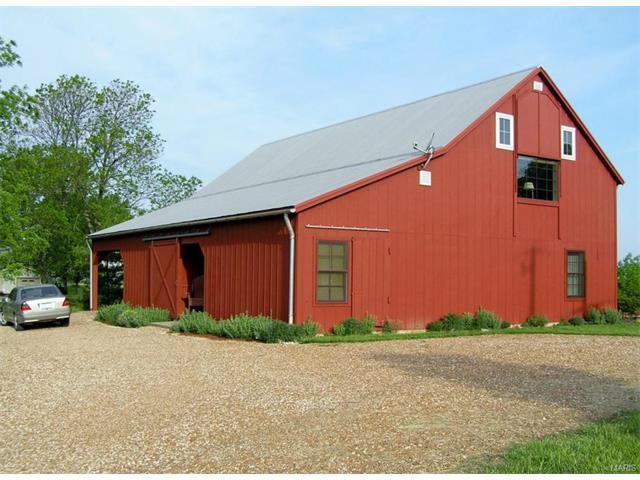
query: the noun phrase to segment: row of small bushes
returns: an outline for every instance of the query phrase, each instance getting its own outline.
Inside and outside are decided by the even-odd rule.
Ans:
[[[606,307],[600,310],[594,307],[588,311],[584,317],[580,316],[574,316],[567,320],[565,319],[560,320],[559,325],[566,326],[573,325],[571,326],[606,324],[615,324],[623,322],[623,316],[621,312],[615,309]],[[535,327],[544,327],[549,323],[549,319],[543,315],[532,315],[522,326]]]
[[[450,331],[473,330],[488,330],[504,328],[509,328],[509,322],[504,321],[495,313],[481,308],[475,315],[468,312],[462,314],[448,313],[438,320],[427,325],[427,331]]]
[[[201,334],[208,334],[226,338],[254,340],[266,343],[293,342],[318,335],[319,325],[311,321],[307,321],[301,325],[291,325],[264,315],[252,316],[245,313],[233,316],[225,320],[215,320],[205,312],[192,312],[184,312],[170,329],[175,332],[183,332]]]
[[[333,326],[332,334],[339,336],[358,335],[365,335],[372,334],[374,331],[376,323],[376,317],[368,314],[361,320],[351,317],[350,317]],[[383,324],[381,328],[381,334],[389,334],[397,332],[399,328],[398,323],[388,319]]]
[[[104,323],[116,326],[135,328],[145,326],[151,323],[168,321],[171,320],[170,314],[167,310],[154,307],[145,308],[139,307],[133,307],[126,303],[117,303],[100,307],[97,312],[95,319]]]
[[[333,333],[338,336],[355,335],[364,335],[373,333],[375,325],[375,317],[367,315],[361,320],[351,317],[350,317],[333,326]]]

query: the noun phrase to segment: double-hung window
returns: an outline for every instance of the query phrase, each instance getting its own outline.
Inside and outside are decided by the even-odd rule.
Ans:
[[[585,297],[585,253],[582,251],[569,251],[567,254],[567,297]]]
[[[512,150],[514,149],[514,119],[513,115],[497,112],[496,115],[496,147],[501,149]]]
[[[575,144],[576,130],[575,128],[563,125],[561,128],[561,158],[567,160],[576,160],[576,148]]]
[[[317,244],[316,279],[316,298],[317,302],[328,303],[343,303],[347,301],[348,253],[347,242],[339,241],[319,241]]]

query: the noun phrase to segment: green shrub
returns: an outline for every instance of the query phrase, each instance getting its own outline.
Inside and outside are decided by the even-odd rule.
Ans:
[[[343,323],[340,323],[333,326],[333,333],[338,336],[346,336],[347,334],[347,329]]]
[[[526,326],[533,327],[545,327],[549,322],[548,318],[546,316],[542,315],[531,315],[527,320],[525,324]]]
[[[256,332],[255,339],[261,342],[268,343],[288,342],[292,342],[298,339],[296,328],[284,322],[276,320],[271,320],[270,322],[260,325],[260,328]]]
[[[500,328],[502,329],[506,329],[510,328],[511,324],[507,321],[502,321],[500,324]]]
[[[255,340],[267,343],[287,342],[296,341],[305,338],[316,336],[320,326],[309,319],[300,325],[290,325],[286,323],[263,315],[251,316],[246,313],[233,316],[226,320],[216,321],[205,312],[189,312],[182,315],[178,321],[171,327],[172,331],[214,335],[222,337],[238,339]]]
[[[125,310],[118,316],[116,318],[112,324],[118,326],[132,328],[136,328],[145,326],[151,323],[167,321],[171,319],[168,311],[163,309],[153,307],[149,308],[136,307],[131,309]]]
[[[173,323],[170,329],[175,332],[185,332],[201,334],[216,334],[219,330],[215,321],[210,315],[205,312],[194,311],[186,312],[181,315],[177,322]]]
[[[381,330],[383,334],[388,334],[397,332],[399,328],[397,323],[393,322],[390,320],[386,320],[383,325]]]
[[[474,329],[475,327],[475,321],[474,316],[472,313],[468,312],[464,312],[462,315],[463,318],[467,329]]]
[[[471,321],[469,317],[450,312],[444,315],[441,320],[443,325],[443,330],[454,330],[458,331],[463,330],[468,330],[472,328],[471,322],[473,319],[471,316]]]
[[[427,324],[426,327],[427,331],[442,331],[446,328],[444,328],[444,324],[442,320],[438,320]]]
[[[267,328],[273,320],[272,318],[261,315],[255,316],[251,316],[247,313],[243,313],[238,315],[233,316],[227,320],[220,321],[219,324],[221,336],[238,339],[257,339],[260,332]]]
[[[618,308],[623,312],[627,314],[634,315],[640,312],[640,255],[633,256],[629,252],[623,260],[618,263]]]
[[[586,323],[584,319],[580,316],[575,316],[571,318],[570,318],[568,322],[571,325],[576,326],[583,325]]]
[[[610,324],[614,324],[622,322],[623,318],[621,312],[615,309],[609,308],[607,307],[602,310],[602,315],[604,323]]]
[[[367,315],[366,314],[361,322],[361,333],[359,334],[368,334],[373,333],[375,327],[376,321],[376,317],[368,314]]]
[[[472,325],[473,329],[496,329],[500,327],[501,319],[496,313],[480,308],[476,314]]]
[[[602,314],[595,308],[593,307],[586,313],[585,318],[586,323],[593,324],[602,324],[604,321]]]
[[[570,326],[571,324],[565,319],[563,318],[562,317],[557,325],[558,326]]]
[[[312,321],[311,318],[307,318],[303,324],[295,326],[297,333],[299,337],[316,337],[321,326],[317,323]]]
[[[117,321],[119,316],[125,311],[132,309],[132,308],[128,303],[121,302],[99,307],[99,308],[95,316],[95,320],[110,324],[115,324]]]
[[[375,318],[371,316],[365,316],[361,321],[354,318],[350,317],[338,324],[334,325],[333,330],[334,334],[341,336],[348,335],[363,335],[372,333],[375,325]]]

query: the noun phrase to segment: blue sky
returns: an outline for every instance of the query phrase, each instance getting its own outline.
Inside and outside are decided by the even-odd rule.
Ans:
[[[546,68],[628,182],[619,191],[619,254],[640,251],[640,8],[288,8],[76,8],[1,7],[0,12],[0,36],[17,40],[24,67],[2,72],[3,84],[23,84],[34,88],[63,74],[82,73],[102,85],[115,78],[134,80],[156,99],[156,127],[167,143],[160,161],[171,170],[199,177],[208,182],[263,143],[507,73],[540,64]]]

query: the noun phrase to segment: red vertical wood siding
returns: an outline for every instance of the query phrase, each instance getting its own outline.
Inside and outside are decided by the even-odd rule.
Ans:
[[[125,282],[123,296],[130,304],[138,306],[144,306],[149,304],[149,251],[144,243],[131,248],[126,248],[121,251],[124,269],[124,278],[136,279],[134,281]]]
[[[575,126],[545,83],[543,93],[533,91],[530,81],[496,110],[516,115],[516,152],[495,148],[495,119],[493,114],[481,122],[445,155],[429,163],[433,185],[429,187],[419,186],[417,168],[411,168],[301,212],[297,216],[298,254],[295,304],[296,319],[312,317],[326,329],[348,316],[368,312],[398,320],[404,328],[421,328],[448,312],[476,311],[480,307],[491,309],[512,322],[520,323],[533,313],[544,314],[555,320],[584,312],[589,306],[616,305],[615,197],[617,184],[587,140],[577,131],[577,161],[560,160],[560,125]],[[347,304],[328,305],[315,303],[315,256],[307,254],[318,239],[351,241],[352,246],[351,295]],[[518,199],[515,190],[517,152],[560,161],[560,198],[558,202],[537,202]],[[586,298],[574,300],[566,297],[566,252],[570,249],[586,251]],[[367,278],[369,292],[382,292],[376,282],[389,278],[389,303],[382,309],[380,293],[360,298],[357,282]],[[307,224],[389,228],[389,233],[310,229]],[[390,247],[390,255],[369,255],[381,238]]]
[[[542,77],[544,92],[533,91],[530,79],[496,109],[515,116],[515,151],[495,148],[495,116],[489,115],[469,129],[451,149],[431,162],[432,187],[419,186],[417,168],[411,167],[299,212],[293,219],[296,241],[294,315],[297,323],[311,317],[327,330],[346,317],[374,314],[381,324],[386,318],[398,321],[404,329],[421,328],[448,312],[473,312],[482,307],[493,310],[512,323],[524,322],[531,313],[544,314],[555,320],[584,312],[590,306],[616,305],[616,182],[590,142],[578,128],[576,139],[576,161],[560,160],[560,125],[576,126]],[[181,312],[186,280],[179,245],[197,242],[202,249],[205,265],[205,309],[218,319],[242,312],[269,314],[284,321],[287,315],[289,237],[281,216],[246,221],[212,224],[210,236],[178,240],[152,246],[138,235],[94,241],[94,251],[120,249],[125,269],[125,300],[141,305],[170,300],[173,287],[177,303],[170,306],[174,317]],[[316,245],[319,240],[345,240],[349,246],[348,301],[332,304],[316,302]],[[543,202],[519,199],[516,194],[517,158],[518,153],[559,161],[559,201]],[[566,250],[584,250],[586,261],[586,298],[566,298]],[[386,229],[390,231],[341,230],[315,227],[330,225]]]
[[[205,284],[204,308],[215,317],[220,318],[243,312],[269,315],[284,320],[287,314],[288,262],[289,239],[282,217],[278,216],[244,222],[216,223],[209,226],[211,234],[207,236],[151,242],[145,242],[140,235],[95,240],[93,246],[94,254],[101,251],[120,250],[124,266],[124,300],[135,305],[148,306],[155,305],[169,310],[174,318],[180,315],[184,309],[184,297],[186,293],[186,275],[181,256],[181,244],[196,243],[200,245],[204,258]],[[97,268],[94,268],[94,291],[97,291]]]
[[[215,317],[222,318],[245,311],[251,314],[265,314],[283,320],[287,317],[288,259],[288,235],[282,216],[277,216],[265,219],[246,222],[235,222],[213,227],[213,234],[200,242],[205,259],[205,287],[208,293],[205,299],[205,309]]]

